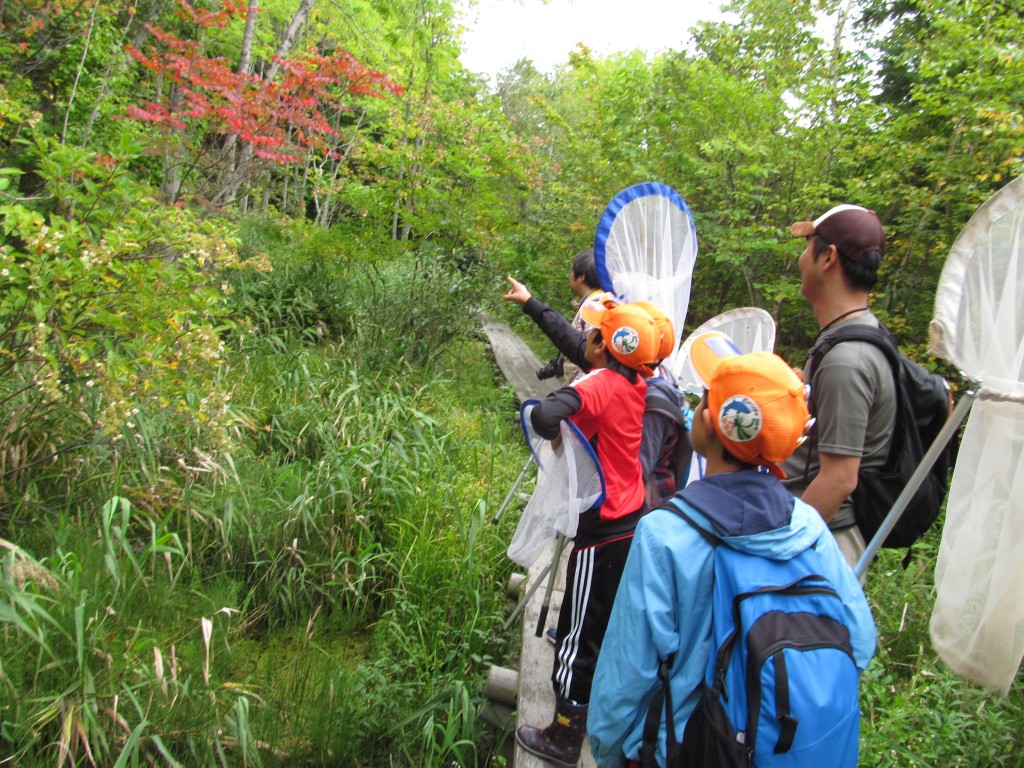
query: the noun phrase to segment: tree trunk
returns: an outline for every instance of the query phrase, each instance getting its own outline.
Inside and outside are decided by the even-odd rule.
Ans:
[[[252,70],[251,56],[253,42],[259,10],[259,0],[249,0],[245,27],[239,55],[239,61],[236,70],[239,74],[248,75]],[[229,134],[226,138],[222,154],[227,178],[232,179],[237,172],[237,134]]]
[[[109,83],[121,76],[132,59],[124,51],[124,40],[128,35],[136,19],[133,15],[125,27],[123,36],[117,46],[121,53],[117,58],[111,57],[105,72],[98,96],[95,100],[80,141],[79,146],[83,148],[87,146],[90,138],[92,129],[99,115],[101,106],[107,97],[113,94]],[[131,38],[130,45],[139,50],[149,34],[147,25],[153,23],[161,7],[161,3],[153,3],[148,6],[145,17],[139,20],[139,24]]]
[[[225,182],[215,197],[218,204],[224,205],[234,199],[248,176],[249,168],[253,155],[253,146],[246,142],[241,142],[241,148],[236,147],[237,136],[231,135],[228,140],[232,155],[231,163],[225,175]],[[316,0],[302,0],[284,31],[274,56],[262,78],[265,84],[271,83],[280,72],[281,63],[289,54],[294,44],[299,29],[306,20]],[[246,36],[248,36],[251,24],[254,34],[256,10],[259,0],[249,0],[249,12],[246,25]],[[252,37],[247,42],[243,39],[243,51],[241,55],[250,68]],[[247,43],[250,50],[245,50]]]

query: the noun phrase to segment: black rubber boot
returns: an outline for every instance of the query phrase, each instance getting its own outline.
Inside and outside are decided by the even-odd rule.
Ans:
[[[582,743],[586,734],[587,705],[575,705],[565,701],[557,701],[554,717],[550,725],[543,729],[525,725],[518,728],[516,732],[516,741],[526,751],[560,768],[573,768],[578,764]]]

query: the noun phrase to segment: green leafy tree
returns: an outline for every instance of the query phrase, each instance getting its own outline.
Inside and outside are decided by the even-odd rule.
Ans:
[[[895,20],[889,33],[877,43],[886,66],[880,100],[886,108],[886,119],[876,133],[866,136],[864,172],[879,189],[885,190],[887,217],[893,222],[891,247],[896,258],[886,261],[884,307],[912,329],[917,340],[923,343],[931,305],[911,298],[933,293],[944,258],[957,234],[979,205],[1009,180],[1019,175],[1024,165],[1024,117],[1020,95],[1024,64],[1020,49],[1024,19],[1013,3],[982,4],[941,2],[911,3],[867,3],[865,18],[869,21],[883,14]]]

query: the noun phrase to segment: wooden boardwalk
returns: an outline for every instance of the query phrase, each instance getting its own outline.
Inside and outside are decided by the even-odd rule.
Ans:
[[[518,668],[518,688],[515,707],[517,723],[544,726],[550,722],[554,712],[554,694],[550,678],[554,659],[554,645],[543,636],[538,637],[536,632],[547,583],[547,576],[527,603],[519,619],[522,631],[522,647]],[[563,385],[558,379],[538,380],[534,372],[543,364],[527,345],[504,324],[485,318],[483,329],[489,340],[498,366],[505,378],[511,383],[520,402],[530,398],[541,398]],[[548,616],[542,631],[556,625],[563,595],[564,570],[569,548],[568,544],[562,553],[555,578]],[[553,541],[531,567],[526,579],[520,587],[520,597],[542,578],[542,572],[553,558],[555,547]],[[515,746],[514,768],[551,768],[549,764]],[[597,768],[590,754],[589,744],[584,742],[580,763],[581,768]]]

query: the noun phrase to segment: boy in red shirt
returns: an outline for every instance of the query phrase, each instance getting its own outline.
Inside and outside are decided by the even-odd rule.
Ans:
[[[660,335],[650,314],[636,304],[622,304],[607,298],[601,301],[588,301],[580,309],[583,320],[595,328],[587,335],[585,356],[592,370],[571,385],[552,393],[532,410],[530,417],[535,433],[548,440],[559,436],[561,420],[570,419],[593,445],[605,478],[606,497],[604,503],[581,514],[567,567],[565,593],[557,627],[557,643],[552,679],[556,697],[556,710],[553,722],[544,729],[526,725],[518,727],[515,739],[525,750],[557,766],[576,766],[584,736],[592,676],[636,523],[648,509],[639,453],[646,392],[646,379],[658,354]]]

